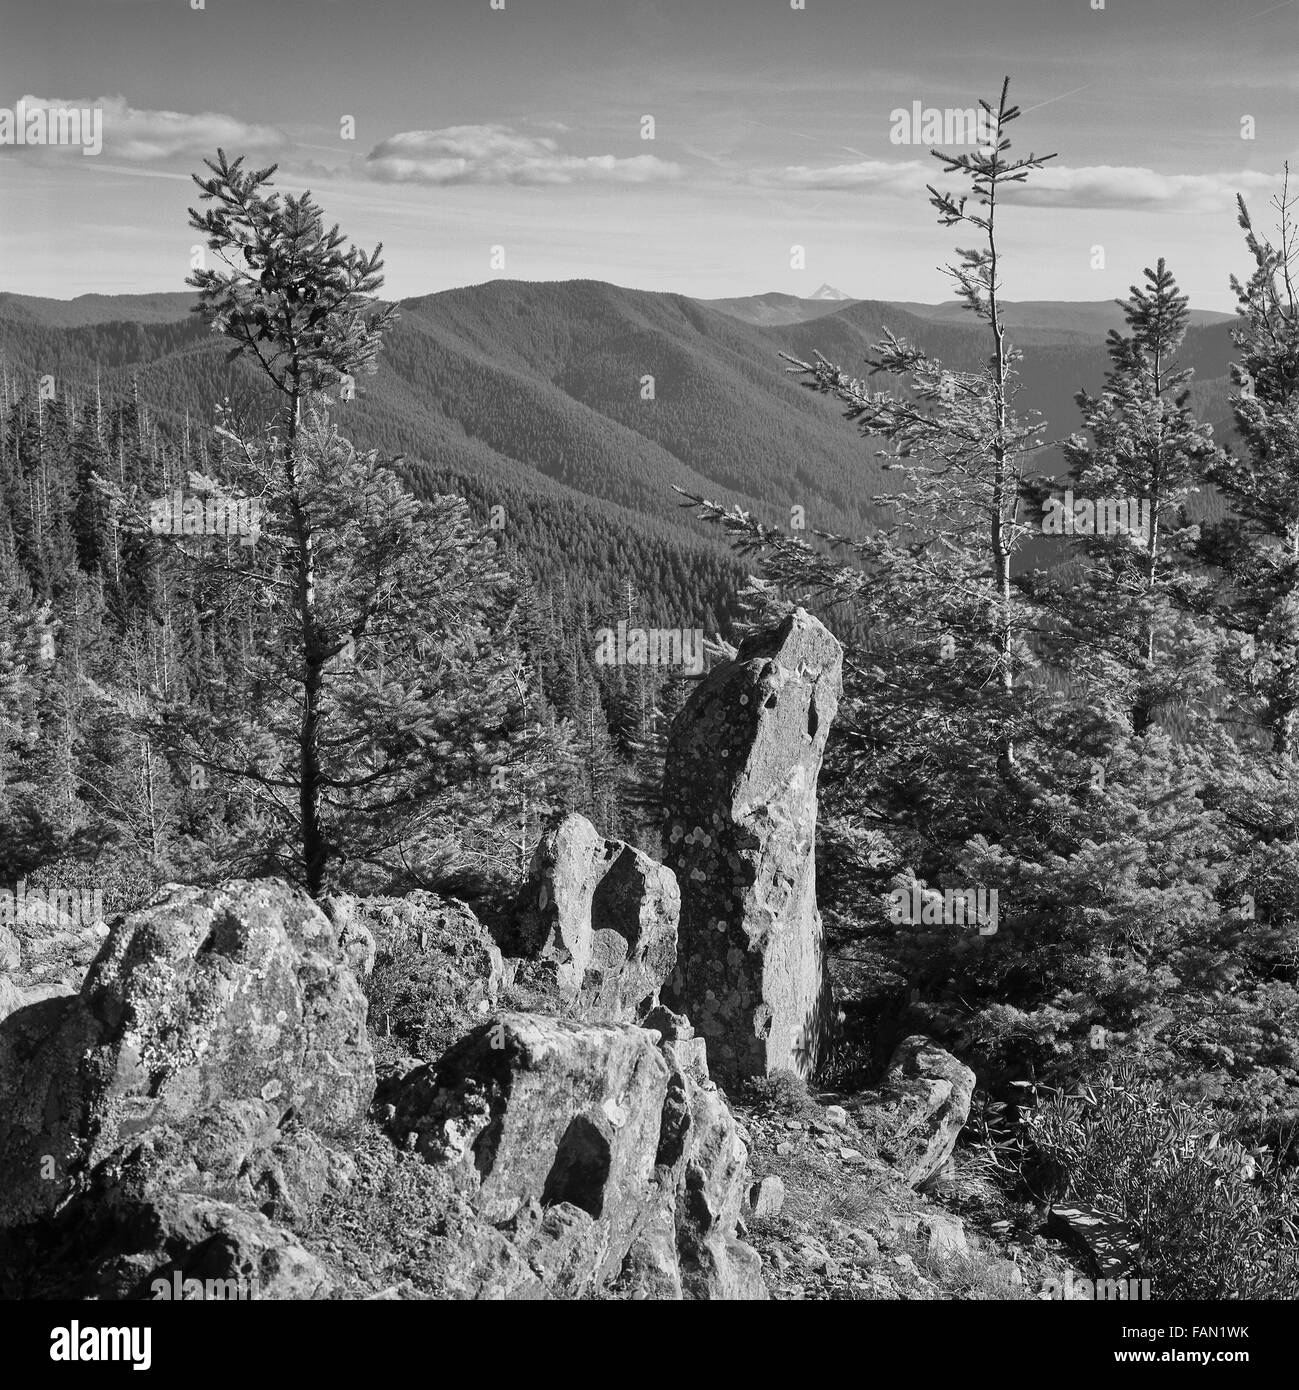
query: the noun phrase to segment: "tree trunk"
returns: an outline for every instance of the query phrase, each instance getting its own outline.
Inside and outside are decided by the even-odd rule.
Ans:
[[[306,889],[313,899],[321,895],[330,851],[321,819],[321,763],[320,758],[321,708],[325,656],[317,627],[314,561],[314,540],[302,503],[297,474],[298,429],[300,421],[300,397],[296,391],[292,399],[286,463],[289,504],[297,545],[297,603],[302,636],[303,672],[303,712],[299,735],[299,806],[302,855]]]

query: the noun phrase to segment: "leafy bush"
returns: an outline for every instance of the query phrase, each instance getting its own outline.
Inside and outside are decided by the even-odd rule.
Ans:
[[[1299,1298],[1299,1178],[1275,1151],[1247,1147],[1215,1127],[1207,1109],[1171,1098],[1159,1085],[1122,1069],[1071,1093],[1044,1087],[1039,1104],[1023,1113],[1019,1129],[1020,1173],[1040,1198],[1072,1198],[1126,1223],[1139,1241],[1141,1274],[1150,1279],[1154,1295],[1161,1299]]]
[[[134,911],[145,905],[164,880],[163,866],[109,852],[97,856],[93,861],[66,854],[45,863],[26,876],[29,887],[98,890],[102,893],[103,910],[106,920],[116,914]]]
[[[748,1078],[741,1084],[741,1095],[746,1102],[767,1113],[792,1117],[799,1117],[812,1106],[806,1081],[792,1070],[777,1070],[766,1076]]]

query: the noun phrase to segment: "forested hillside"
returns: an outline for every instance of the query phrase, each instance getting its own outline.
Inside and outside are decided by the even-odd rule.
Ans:
[[[978,369],[987,350],[975,324],[953,320],[944,307],[808,300],[776,295],[710,304],[587,281],[542,284],[496,281],[404,302],[384,338],[380,371],[334,399],[335,416],[360,448],[378,448],[423,500],[459,495],[514,569],[528,616],[525,646],[551,714],[578,730],[586,770],[567,793],[612,831],[653,838],[642,782],[664,729],[660,702],[680,703],[661,671],[596,669],[592,633],[619,620],[729,634],[746,567],[716,533],[681,506],[677,489],[735,507],[791,536],[873,531],[882,479],[877,459],[789,374],[783,357],[823,353],[844,365],[863,363],[887,327],[962,372]],[[0,378],[4,429],[0,481],[8,511],[0,545],[7,571],[58,634],[54,671],[66,677],[62,778],[32,777],[41,825],[12,861],[15,871],[37,863],[50,845],[86,829],[81,799],[95,780],[74,766],[89,687],[62,659],[89,646],[191,676],[195,651],[239,649],[201,597],[164,580],[148,547],[114,529],[95,475],[149,494],[177,487],[220,464],[212,422],[255,431],[275,406],[266,384],[245,356],[235,361],[190,308],[188,294],[46,300],[0,297]],[[1063,440],[1079,425],[1074,392],[1099,386],[1108,362],[1099,330],[1113,315],[1059,310],[1062,327],[1041,326],[1051,306],[1015,306],[1024,358],[1018,406],[1043,413],[1046,440]],[[1196,370],[1192,399],[1199,414],[1229,432],[1225,378],[1231,347],[1224,324],[1189,327],[1181,357]],[[1034,537],[1026,547],[1032,562],[1057,567],[1071,552]],[[826,616],[846,636],[862,637],[859,617],[842,607]],[[1046,475],[1064,468],[1059,447],[1035,456]],[[1209,486],[1189,507],[1213,515],[1217,496]],[[157,808],[149,809],[147,842],[157,846]],[[181,644],[160,658],[152,643]]]
[[[787,526],[797,506],[808,529],[842,530],[875,523],[879,465],[796,387],[779,355],[821,351],[847,367],[863,362],[886,326],[961,371],[978,366],[986,350],[976,330],[963,321],[930,321],[898,305],[789,300],[798,321],[763,327],[737,321],[717,305],[583,281],[549,284],[497,281],[405,302],[384,346],[385,370],[339,407],[358,443],[401,457],[400,469],[422,496],[444,489],[465,496],[484,521],[496,505],[504,539],[548,584],[561,582],[596,609],[610,610],[629,581],[658,621],[722,628],[739,572],[726,550],[674,505],[673,486],[747,508],[766,523]],[[214,395],[252,419],[268,404],[247,361],[231,363],[180,295],[87,297],[67,304],[12,296],[0,297],[0,339],[7,407],[41,374],[54,376],[56,397],[138,400],[161,439],[178,442],[210,421]],[[1061,310],[1062,327],[1026,327],[1014,336],[1030,353],[1023,366],[1021,408],[1042,413],[1047,439],[1064,439],[1079,426],[1074,392],[1098,387],[1106,366],[1100,314],[1078,319]],[[1190,328],[1185,347],[1197,412],[1227,437],[1231,429],[1225,382],[1230,345],[1225,324]],[[1063,467],[1058,449],[1040,455],[1046,474]],[[1023,318],[1038,323],[1049,314],[1024,307]]]

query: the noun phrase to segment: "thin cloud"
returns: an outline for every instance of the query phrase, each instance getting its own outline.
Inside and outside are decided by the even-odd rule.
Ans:
[[[469,184],[534,185],[560,185],[580,183],[623,183],[640,184],[678,179],[682,172],[679,165],[650,155],[621,158],[611,155],[576,155],[563,153],[554,138],[521,134],[505,125],[460,125],[431,131],[401,132],[373,147],[363,163],[367,176],[381,182],[438,185]]]
[[[901,196],[923,191],[926,182],[932,182],[936,166],[918,161],[886,161],[867,159],[860,161],[820,167],[797,165],[757,173],[753,180],[761,185],[801,189],[872,191],[897,194]]]
[[[1248,195],[1271,192],[1280,187],[1280,174],[1246,171],[1205,174],[1160,174],[1148,168],[1128,166],[1063,166],[1051,163],[1030,175],[1028,182],[1006,186],[1005,200],[1033,207],[1138,210],[1216,206],[1233,200],[1238,192]],[[761,184],[796,189],[862,191],[901,197],[922,194],[926,185],[945,186],[943,171],[935,162],[869,160],[820,167],[790,166],[757,174],[754,179]]]
[[[211,154],[219,146],[235,151],[284,145],[285,134],[272,126],[253,124],[221,112],[186,113],[174,111],[133,108],[121,95],[95,98],[46,98],[28,94],[20,100],[24,110],[73,108],[101,112],[102,153],[120,161],[146,163],[178,157]],[[0,146],[0,153],[25,154],[29,157],[70,148],[53,145],[13,145]]]
[[[1238,193],[1249,195],[1271,191],[1280,185],[1279,175],[1250,171],[1197,175],[1161,174],[1147,168],[1126,166],[1056,167],[1050,165],[1031,175],[1027,182],[1008,189],[1008,201],[1039,207],[1058,208],[1095,208],[1143,210],[1205,208],[1233,202]]]

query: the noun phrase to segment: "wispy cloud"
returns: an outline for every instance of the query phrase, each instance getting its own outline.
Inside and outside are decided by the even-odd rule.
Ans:
[[[1027,182],[1006,187],[1005,200],[1036,207],[1137,210],[1204,208],[1232,200],[1239,191],[1247,196],[1276,191],[1281,175],[1254,171],[1223,172],[1208,174],[1162,174],[1144,167],[1102,165],[1074,167],[1050,164],[1032,174]],[[755,180],[763,185],[797,189],[865,191],[887,196],[909,197],[922,193],[926,185],[944,186],[943,170],[936,162],[869,160],[825,166],[790,166],[756,173]]]
[[[649,155],[622,158],[611,155],[580,155],[563,153],[552,137],[522,134],[505,125],[488,124],[455,126],[429,131],[406,131],[390,137],[370,151],[363,165],[366,175],[381,182],[444,185],[452,184],[555,185],[598,182],[643,184],[680,178],[680,165]]]
[[[794,165],[758,172],[752,177],[759,185],[801,189],[844,190],[864,190],[908,196],[923,191],[925,184],[932,181],[938,166],[917,161],[888,161],[865,159],[860,161],[823,166]]]
[[[131,107],[121,95],[95,98],[48,98],[27,94],[20,101],[25,110],[70,108],[97,110],[101,113],[103,153],[121,161],[145,163],[179,157],[213,153],[219,145],[233,151],[281,146],[286,140],[284,133],[271,126],[254,124],[221,112],[188,113]],[[15,145],[0,146],[0,153],[38,157],[67,150],[57,145]]]
[[[1158,173],[1148,168],[1123,166],[1057,167],[1050,165],[1008,191],[1008,200],[1037,207],[1129,209],[1142,210],[1205,208],[1233,202],[1237,194],[1269,193],[1280,187],[1280,175],[1246,170],[1198,175]]]

